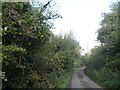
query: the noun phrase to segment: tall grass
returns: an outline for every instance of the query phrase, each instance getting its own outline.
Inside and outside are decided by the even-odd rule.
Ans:
[[[114,72],[111,70],[104,67],[105,68],[102,68],[99,70],[87,68],[85,69],[85,73],[94,81],[104,88],[118,88],[116,89],[120,88],[120,79],[118,75],[118,73]]]

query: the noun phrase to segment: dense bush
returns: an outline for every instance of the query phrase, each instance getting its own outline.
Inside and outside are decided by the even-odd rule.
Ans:
[[[28,2],[24,3],[16,2],[13,3],[9,2],[3,2],[2,5],[2,44],[3,42],[2,49],[3,53],[2,54],[2,66],[3,64],[2,71],[4,74],[3,82],[2,84],[3,88],[58,88],[67,87],[67,85],[73,71],[73,69],[75,65],[74,63],[79,60],[81,47],[80,47],[78,42],[74,39],[71,33],[69,33],[64,36],[54,36],[52,32],[50,30],[52,26],[53,25],[49,23],[49,19],[54,19],[59,17],[60,15],[56,14],[56,13],[49,10],[51,6],[50,3],[52,1],[48,1],[45,5],[42,5],[38,8],[32,7],[30,3]]]
[[[103,16],[104,17],[102,21],[101,22],[101,27],[98,31],[98,38],[97,36],[98,41],[102,44],[92,49],[90,54],[89,57],[85,58],[88,60],[84,60],[87,67],[85,71],[87,75],[91,77],[91,79],[92,79],[97,82],[103,87],[108,88],[120,88],[120,80],[119,76],[120,70],[120,37],[119,39],[120,35],[119,29],[120,31],[119,24],[120,20],[118,16],[120,15],[119,13],[120,9],[120,3],[116,3],[112,5],[112,11],[108,13],[104,13]]]

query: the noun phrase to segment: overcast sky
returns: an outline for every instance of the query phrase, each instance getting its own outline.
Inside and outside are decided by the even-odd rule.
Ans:
[[[55,26],[55,29],[52,29],[53,33],[57,35],[58,34],[62,34],[66,32],[72,31],[74,36],[80,43],[80,44],[85,51],[84,51],[86,54],[87,50],[87,45],[88,43],[88,48],[89,50],[94,47],[94,46],[98,44],[95,40],[96,40],[97,34],[98,33],[94,33],[100,28],[100,22],[102,19],[101,15],[103,11],[104,12],[109,12],[109,5],[111,5],[111,3],[117,1],[115,0],[56,0],[56,2],[58,5],[58,11],[61,16],[62,14],[63,19],[58,19],[54,21]]]

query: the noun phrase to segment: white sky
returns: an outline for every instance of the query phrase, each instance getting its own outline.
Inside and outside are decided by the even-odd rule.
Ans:
[[[95,33],[100,26],[100,21],[102,20],[101,16],[102,12],[109,12],[109,6],[113,1],[115,2],[116,0],[56,0],[56,3],[60,5],[59,6],[58,10],[59,14],[64,18],[62,19],[56,19],[54,22],[55,26],[54,24],[55,29],[52,29],[53,33],[57,35],[58,34],[62,34],[71,30],[72,31],[75,38],[80,42],[80,46],[86,51],[84,51],[86,54],[87,50],[87,45],[88,43],[88,48],[89,50],[94,47],[94,46],[98,44],[95,40],[96,40],[97,34]]]

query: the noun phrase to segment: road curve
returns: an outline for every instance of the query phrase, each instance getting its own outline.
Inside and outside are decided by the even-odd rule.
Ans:
[[[70,81],[68,88],[102,88],[94,82],[84,74],[84,68],[86,67],[81,67],[83,68],[78,68],[73,75]]]

